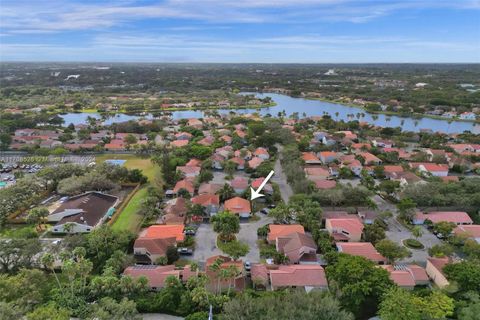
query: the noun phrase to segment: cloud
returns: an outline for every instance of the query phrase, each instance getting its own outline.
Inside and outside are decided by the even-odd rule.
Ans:
[[[148,19],[164,20],[173,19],[180,19],[186,21],[198,21],[210,23],[259,23],[323,21],[343,21],[357,23],[364,23],[382,16],[390,15],[400,10],[405,10],[435,8],[447,8],[465,10],[480,9],[480,0],[465,0],[449,1],[427,0],[266,0],[169,0],[146,4],[142,1],[107,1],[85,4],[80,1],[69,0],[63,1],[56,0],[46,1],[5,1],[1,3],[0,20],[0,28],[6,32],[22,33],[60,32],[74,30],[104,30],[136,21]]]

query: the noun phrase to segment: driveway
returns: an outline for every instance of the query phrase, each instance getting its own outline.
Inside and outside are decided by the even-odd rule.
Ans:
[[[240,231],[237,236],[238,240],[249,245],[250,250],[246,257],[241,258],[245,261],[255,262],[260,262],[259,249],[257,243],[258,238],[257,235],[257,229],[269,223],[273,223],[273,219],[265,215],[260,213],[255,213],[261,219],[259,221],[241,223],[240,227]]]
[[[293,195],[293,191],[287,181],[287,178],[284,172],[280,162],[280,158],[283,147],[280,145],[276,145],[278,149],[278,152],[279,156],[276,161],[275,164],[274,169],[275,173],[272,178],[271,180],[276,183],[279,187],[280,192],[282,198],[285,203],[288,203],[289,198]]]
[[[377,205],[380,212],[386,211],[390,211],[393,213],[393,217],[387,220],[389,229],[386,233],[387,238],[403,246],[402,241],[409,238],[414,238],[410,231],[396,220],[398,213],[396,207],[391,203],[383,199],[377,195],[372,198]],[[403,260],[400,262],[413,262],[415,261],[424,264],[428,256],[428,249],[437,244],[441,244],[443,242],[425,228],[423,228],[423,236],[417,239],[426,247],[423,249],[419,250],[407,248],[412,253],[411,257]]]
[[[195,237],[196,245],[192,259],[196,261],[202,265],[205,263],[206,259],[212,256],[223,254],[216,246],[216,241],[217,233],[213,231],[213,226],[210,224],[204,223],[199,226]]]

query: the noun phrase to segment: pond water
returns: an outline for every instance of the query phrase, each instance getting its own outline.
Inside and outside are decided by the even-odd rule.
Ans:
[[[275,106],[259,109],[216,109],[220,114],[232,112],[243,114],[257,112],[262,115],[268,115],[277,116],[279,112],[285,111],[286,115],[288,116],[296,112],[300,117],[307,116],[322,116],[326,114],[330,115],[335,120],[342,120],[346,121],[357,120],[384,127],[400,127],[404,130],[417,132],[423,129],[429,129],[435,131],[449,133],[461,133],[465,131],[469,131],[480,134],[480,125],[472,122],[454,121],[426,118],[415,119],[407,117],[391,116],[380,114],[370,114],[358,107],[354,107],[340,104],[308,99],[291,97],[286,95],[271,93],[251,93],[260,98],[271,97],[276,104]],[[101,115],[97,113],[70,113],[61,116],[65,121],[65,126],[71,123],[76,124],[87,123],[87,118],[90,117],[100,119]],[[103,123],[106,125],[133,120],[155,118],[150,114],[141,116],[122,114],[116,114],[105,119]],[[186,110],[171,112],[173,119],[192,118],[199,118],[204,116],[203,111]]]

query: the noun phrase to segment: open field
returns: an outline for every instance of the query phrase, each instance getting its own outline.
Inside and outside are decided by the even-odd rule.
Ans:
[[[97,163],[100,163],[110,159],[121,160],[126,160],[124,166],[129,169],[139,169],[148,177],[149,183],[140,188],[130,200],[111,227],[115,230],[128,230],[133,232],[137,232],[140,226],[142,219],[141,215],[138,213],[143,199],[147,196],[147,187],[154,179],[160,175],[160,169],[151,162],[149,158],[145,158],[132,154],[122,154],[120,155],[106,154],[96,156]]]

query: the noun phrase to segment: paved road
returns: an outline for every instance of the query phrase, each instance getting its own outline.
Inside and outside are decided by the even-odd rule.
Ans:
[[[216,246],[216,241],[217,233],[213,231],[212,224],[202,223],[198,229],[195,237],[196,245],[193,256],[193,260],[204,263],[206,259],[212,256],[223,254]]]
[[[241,223],[240,227],[240,231],[237,236],[238,240],[249,245],[250,250],[246,257],[242,258],[245,261],[256,262],[260,262],[259,249],[257,243],[258,238],[257,235],[257,229],[269,223],[273,223],[273,219],[261,213],[255,214],[261,219],[254,222],[249,222]]]
[[[274,169],[275,173],[273,177],[272,176],[272,181],[278,184],[281,194],[282,199],[286,203],[288,203],[289,198],[293,195],[293,191],[287,181],[287,178],[280,163],[280,158],[281,152],[283,148],[281,145],[276,145],[278,149],[278,152],[279,156],[276,161],[275,164]]]
[[[206,259],[212,256],[223,254],[221,250],[216,247],[216,243],[217,233],[213,231],[213,228],[211,224],[202,224],[197,231],[196,237],[196,246],[192,259],[199,262],[202,266]],[[272,223],[273,219],[259,213],[256,214],[260,217],[260,220],[252,222],[241,222],[239,234],[237,235],[237,239],[242,242],[248,244],[250,250],[246,257],[241,258],[245,261],[260,262],[259,249],[257,245],[257,229],[265,224]]]
[[[396,219],[398,214],[397,210],[395,206],[389,202],[383,199],[377,195],[372,198],[377,205],[380,212],[386,211],[390,211],[393,213],[393,217],[387,220],[389,226],[389,230],[386,233],[387,238],[397,243],[402,244],[402,241],[409,238],[414,238],[409,230],[399,223]],[[428,249],[434,245],[442,243],[438,238],[425,228],[423,228],[423,235],[418,240],[426,247],[421,250],[409,249],[413,255],[411,257],[403,260],[401,262],[415,262],[425,263],[428,256]]]

